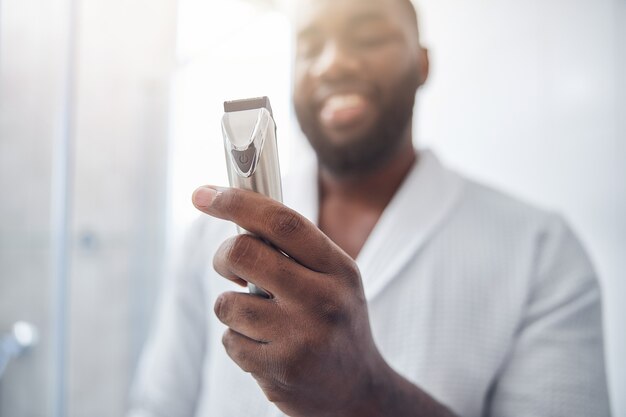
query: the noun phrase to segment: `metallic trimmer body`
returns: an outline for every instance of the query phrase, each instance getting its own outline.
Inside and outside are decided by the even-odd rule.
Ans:
[[[224,102],[224,109],[225,113],[222,119],[222,127],[230,187],[244,189],[260,193],[282,203],[282,191],[276,133],[276,128],[270,103],[267,97]],[[252,284],[248,284],[250,292],[261,296],[268,297],[267,293]],[[248,232],[238,227],[239,234]]]

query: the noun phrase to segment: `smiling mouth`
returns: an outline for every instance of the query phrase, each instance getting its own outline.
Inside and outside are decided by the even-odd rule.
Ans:
[[[347,127],[363,120],[369,107],[369,100],[361,94],[355,93],[339,94],[332,95],[324,101],[320,113],[321,122],[327,127],[332,128],[338,128]]]

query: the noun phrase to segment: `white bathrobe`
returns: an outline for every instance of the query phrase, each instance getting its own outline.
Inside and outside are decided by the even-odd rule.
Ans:
[[[595,272],[577,238],[559,216],[536,209],[515,199],[464,178],[442,166],[430,151],[422,151],[418,162],[382,216],[357,258],[365,289],[374,338],[384,358],[398,372],[462,417],[605,417],[610,415],[604,364],[600,292]],[[267,399],[252,377],[238,368],[226,354],[220,340],[225,328],[213,315],[213,303],[219,294],[236,288],[212,269],[212,258],[219,244],[236,233],[235,225],[205,216],[192,229],[178,270],[164,290],[160,316],[143,357],[134,391],[132,416],[203,417],[283,416]],[[316,169],[312,166],[291,177],[298,180],[285,184],[285,203],[316,223],[318,206]]]

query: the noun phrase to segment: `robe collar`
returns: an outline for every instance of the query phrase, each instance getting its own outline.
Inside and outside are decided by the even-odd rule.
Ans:
[[[458,201],[463,187],[463,180],[458,174],[445,168],[431,150],[419,150],[419,160],[411,170],[372,231],[356,260],[360,270],[367,300],[371,302],[401,273],[403,269],[444,222]],[[315,224],[318,224],[319,202],[318,166],[313,158],[309,158],[288,175],[284,182],[284,196],[285,204],[299,212]]]

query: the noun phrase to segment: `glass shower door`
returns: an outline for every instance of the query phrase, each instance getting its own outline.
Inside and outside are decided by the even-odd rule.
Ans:
[[[71,0],[30,1],[0,0],[0,416],[59,416],[64,414],[64,364],[66,335],[64,326],[66,265],[67,249],[65,242],[67,203],[68,111],[69,59],[71,40]]]
[[[154,0],[147,9],[145,3],[122,0],[0,0],[0,368],[5,368],[0,377],[0,417],[106,417],[123,415],[135,367],[148,331],[164,265],[169,192],[167,186],[170,75],[175,65],[175,44],[176,0]]]

